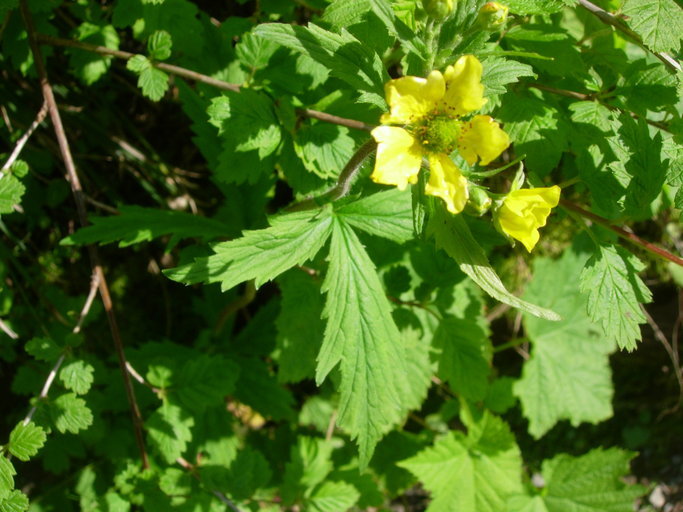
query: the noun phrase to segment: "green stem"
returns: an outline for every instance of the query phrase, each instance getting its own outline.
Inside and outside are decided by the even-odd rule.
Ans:
[[[493,353],[497,353],[507,349],[516,347],[521,345],[529,341],[528,338],[523,337],[521,338],[517,338],[510,341],[497,346],[493,347]]]

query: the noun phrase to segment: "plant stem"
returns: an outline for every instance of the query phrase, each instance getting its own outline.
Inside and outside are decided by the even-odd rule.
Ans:
[[[651,50],[644,45],[640,36],[624,24],[615,16],[587,0],[578,0],[579,4],[603,22],[614,27],[637,45],[656,56],[660,60],[669,68],[675,71],[682,71],[681,64],[674,58],[667,53],[659,52],[655,52]]]
[[[291,206],[284,210],[288,212],[303,211],[317,208],[329,202],[335,201],[345,196],[350,192],[352,184],[355,178],[360,171],[363,163],[368,156],[376,149],[376,143],[374,139],[370,139],[362,145],[351,158],[340,174],[336,185],[324,193],[319,196],[307,199]]]
[[[620,237],[629,242],[641,248],[678,265],[683,267],[683,259],[673,254],[668,251],[642,239],[636,235],[627,231],[620,227],[612,225],[610,221],[598,215],[584,209],[574,203],[564,199],[560,199],[561,206],[578,214],[614,232]]]
[[[4,175],[4,171],[8,170],[18,158],[26,143],[33,133],[43,121],[47,114],[47,103],[44,101],[34,120],[27,130],[17,142],[14,149],[0,171],[0,178]]]
[[[27,31],[29,44],[34,61],[35,68],[40,81],[41,88],[53,126],[55,134],[66,170],[66,178],[71,188],[75,201],[80,224],[84,226],[89,225],[83,190],[75,166],[68,141],[50,82],[44,64],[31,13],[28,7],[27,0],[20,0],[20,9]],[[87,245],[93,273],[96,277],[100,294],[107,316],[131,412],[136,441],[140,452],[143,468],[149,468],[149,462],[144,443],[142,417],[135,396],[131,380],[125,366],[126,358],[106,278],[100,262],[99,254],[95,245]]]
[[[160,62],[153,61],[152,66],[174,75],[209,85],[221,90],[227,90],[240,93],[241,85],[224,81],[182,67]],[[102,46],[93,45],[73,40],[58,38],[41,34],[37,36],[40,43],[55,46],[74,48],[102,55],[128,60],[136,56],[137,54],[119,50],[115,50]],[[362,122],[333,115],[311,109],[304,108],[295,110],[299,115],[364,131],[370,131],[373,127]]]

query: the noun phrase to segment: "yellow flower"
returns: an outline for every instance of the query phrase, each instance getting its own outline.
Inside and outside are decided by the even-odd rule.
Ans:
[[[478,160],[484,166],[500,155],[510,143],[507,135],[491,117],[478,114],[467,121],[461,117],[481,108],[486,103],[481,82],[482,66],[476,57],[467,55],[462,57],[452,66],[448,66],[443,74],[439,71],[432,71],[427,78],[408,76],[392,80],[386,84],[385,89],[390,111],[381,116],[382,125],[373,130],[372,134],[378,145],[375,167],[371,177],[377,183],[392,185],[404,190],[407,185],[416,183],[423,157],[427,158],[430,168],[430,177],[425,189],[426,193],[443,199],[449,211],[456,214],[462,211],[468,199],[467,180],[448,155],[456,149],[469,164],[475,164]]]
[[[506,196],[497,212],[497,222],[502,231],[511,237],[520,241],[530,253],[539,239],[538,228],[546,225],[546,220],[552,209],[558,205],[561,189],[557,185],[546,188],[523,189],[512,191]]]

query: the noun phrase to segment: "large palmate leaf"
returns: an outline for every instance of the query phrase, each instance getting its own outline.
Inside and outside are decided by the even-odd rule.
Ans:
[[[479,421],[471,425],[467,437],[460,432],[450,432],[431,446],[412,457],[399,463],[415,475],[432,494],[432,501],[427,509],[428,512],[459,512],[466,511],[489,512],[499,512],[503,507],[508,497],[521,492],[521,457],[514,438],[507,425],[501,419],[486,413]]]
[[[568,249],[561,260],[537,259],[534,266],[534,277],[524,297],[549,305],[564,317],[558,322],[550,322],[525,314],[525,327],[532,344],[531,358],[525,363],[522,378],[514,385],[514,392],[520,398],[524,414],[529,420],[529,432],[535,437],[540,437],[561,419],[569,419],[574,426],[582,422],[599,422],[612,416],[612,406],[611,402],[613,391],[608,355],[614,349],[614,344],[600,335],[597,327],[586,314],[586,299],[579,291],[578,276],[587,258]]]
[[[361,466],[367,465],[377,441],[401,419],[406,362],[400,334],[391,316],[391,308],[373,264],[352,228],[341,219],[335,219],[329,257],[329,268],[323,286],[327,296],[324,314],[327,318],[324,340],[318,359],[316,378],[319,385],[338,363],[341,371],[339,423],[358,442]]]

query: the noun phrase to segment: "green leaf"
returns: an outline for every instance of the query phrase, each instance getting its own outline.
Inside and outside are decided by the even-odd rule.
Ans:
[[[551,14],[559,11],[566,5],[573,5],[576,0],[509,0],[504,4],[508,6],[513,13],[525,15],[530,14]]]
[[[240,369],[239,379],[236,384],[234,396],[240,401],[256,410],[264,417],[279,420],[291,420],[296,416],[293,409],[294,399],[291,392],[279,383],[264,361],[259,358],[249,357],[242,357],[235,360]]]
[[[518,82],[519,78],[527,76],[535,78],[537,76],[530,65],[498,57],[494,57],[482,60],[483,70],[481,81],[485,88],[485,94],[488,96],[499,94],[504,94],[507,90],[506,85]]]
[[[170,34],[164,30],[157,30],[151,34],[147,42],[147,50],[150,58],[154,60],[160,61],[168,59],[171,55],[172,49],[172,39]]]
[[[17,490],[13,490],[8,496],[4,498],[0,498],[0,512],[22,512],[29,509],[29,502],[28,498],[25,494]]]
[[[62,433],[67,432],[75,434],[82,430],[86,429],[93,423],[93,415],[83,399],[77,397],[76,393],[67,393],[60,396],[50,403],[50,414],[57,430]]]
[[[282,45],[308,56],[327,67],[333,75],[349,84],[352,89],[362,92],[359,100],[372,103],[381,109],[385,109],[384,94],[384,84],[388,79],[379,56],[343,29],[340,35],[327,31],[311,23],[306,27],[281,24],[265,23],[254,28],[254,34]]]
[[[432,500],[426,512],[459,512],[463,511],[496,512],[502,510],[508,496],[521,492],[521,457],[513,436],[508,427],[501,419],[491,415],[487,412],[478,422],[472,425],[466,437],[460,432],[450,432],[444,437],[436,441],[433,446],[404,461],[399,462],[399,466],[406,468],[418,478],[423,485],[432,495]]]
[[[31,422],[25,425],[21,423],[14,428],[10,434],[8,448],[11,454],[15,456],[22,461],[26,461],[36,454],[46,441],[46,434],[43,429]]]
[[[127,61],[126,66],[129,70],[139,74],[141,72],[146,69],[150,67],[151,63],[149,61],[146,56],[140,55],[136,55]]]
[[[172,379],[171,396],[187,409],[198,412],[203,412],[207,407],[221,404],[229,394],[233,393],[240,369],[235,363],[220,355],[201,355],[186,362]]]
[[[105,217],[90,217],[91,225],[80,229],[61,241],[61,245],[84,245],[95,243],[102,245],[119,241],[119,247],[124,247],[150,240],[166,235],[172,235],[168,245],[174,245],[180,238],[196,237],[206,239],[224,236],[228,228],[225,224],[215,220],[183,212],[133,206],[120,206],[120,215]]]
[[[603,132],[607,132],[611,129],[610,118],[610,112],[608,108],[596,101],[579,101],[569,105],[569,110],[572,112],[571,117],[572,122],[588,125],[596,128]]]
[[[68,50],[70,57],[70,66],[78,78],[86,85],[91,85],[107,73],[112,61],[113,57],[73,48]],[[75,38],[79,41],[93,45],[102,46],[114,50],[118,50],[120,41],[118,34],[112,25],[101,25],[88,22],[84,22],[76,28]]]
[[[354,202],[337,207],[335,213],[349,224],[368,233],[400,243],[406,242],[413,239],[412,202],[409,190],[402,191],[394,188],[389,190],[377,193]]]
[[[290,460],[285,466],[281,494],[284,505],[290,506],[299,502],[312,491],[314,487],[323,482],[333,468],[332,457],[333,446],[330,442],[323,439],[299,436],[296,445],[290,448]]]
[[[158,101],[163,97],[169,86],[168,81],[168,75],[164,72],[154,67],[152,62],[142,55],[137,55],[127,61],[127,68],[139,75],[137,85],[141,88],[143,95],[154,101]]]
[[[650,302],[652,298],[650,291],[637,274],[646,267],[638,258],[623,248],[614,246],[600,246],[588,261],[581,274],[581,291],[588,295],[587,309],[592,320],[601,325],[605,336],[615,340],[621,349],[634,350],[641,337],[639,324],[645,323],[646,319],[640,308],[640,304]]]
[[[418,38],[408,26],[403,23],[394,13],[391,3],[387,0],[370,0],[370,5],[373,11],[384,24],[390,34],[396,37],[404,48],[424,61],[428,52],[427,48],[423,41]]]
[[[558,109],[553,107],[546,101],[530,96],[523,96],[508,92],[501,100],[502,106],[495,118],[504,123],[506,131],[514,143],[515,153],[519,156],[526,155],[525,162],[528,169],[542,176],[546,175],[558,164],[562,154],[567,147],[566,125],[561,118]]]
[[[568,249],[559,261],[547,259],[537,259],[534,265],[533,278],[524,297],[549,305],[563,316],[561,321],[552,323],[528,315],[524,315],[524,326],[532,344],[531,358],[524,364],[522,378],[514,385],[514,394],[520,398],[524,415],[529,419],[529,432],[536,438],[540,437],[561,419],[569,419],[574,427],[583,422],[596,423],[611,417],[613,389],[608,354],[613,350],[614,344],[598,335],[595,326],[586,313],[586,299],[579,291],[578,277],[586,259]]]
[[[524,496],[514,497],[508,504],[507,512],[572,512],[595,511],[630,512],[634,510],[635,499],[646,492],[646,488],[639,485],[627,485],[623,479],[630,473],[629,462],[635,454],[616,448],[606,450],[597,449],[577,458],[562,453],[551,460],[543,461],[542,474],[545,484],[542,495],[534,497]]]
[[[358,490],[351,484],[344,482],[334,482],[328,481],[318,487],[307,501],[307,505],[306,509],[315,512],[338,512],[350,510],[360,497]]]
[[[276,321],[277,333],[277,345],[280,352],[278,360],[278,381],[283,382],[298,382],[307,378],[311,378],[315,375],[316,357],[322,343],[324,328],[324,323],[322,319],[323,301],[319,284],[310,276],[299,270],[291,270],[278,278],[281,294],[281,305],[280,312]]]
[[[307,260],[313,258],[327,240],[331,231],[332,219],[328,210],[291,213],[271,218],[271,227],[254,231],[245,231],[242,238],[214,245],[213,249],[216,254],[198,259],[193,263],[163,272],[171,279],[188,284],[220,282],[223,290],[228,290],[240,282],[255,279],[257,287],[275,277],[293,266],[302,264]]]
[[[14,488],[14,480],[13,476],[16,475],[16,470],[10,461],[2,454],[0,454],[0,499],[6,498]]]
[[[257,36],[251,33],[247,33],[242,36],[239,43],[235,47],[235,53],[240,62],[249,69],[254,70],[261,69],[267,67],[271,58],[280,47],[277,43]]]
[[[151,66],[141,72],[138,78],[138,86],[141,88],[143,95],[154,101],[159,101],[164,95],[168,89],[168,75],[164,72],[150,65]]]
[[[681,34],[683,34],[683,8],[673,0],[625,0],[622,9],[622,13],[628,19],[628,23],[635,32],[642,37],[643,41],[653,52],[677,52],[681,45]]]
[[[168,402],[164,401],[159,409],[155,412],[145,421],[145,425],[150,442],[158,451],[168,464],[175,464],[176,459],[182,455],[187,447],[187,443],[192,440],[192,436],[191,429],[194,425],[194,419],[179,407]]]
[[[295,150],[306,168],[323,179],[337,178],[340,172],[353,155],[356,144],[354,139],[350,136],[348,128],[327,123],[318,123],[314,125],[307,125],[297,131],[294,143]]]
[[[59,377],[65,388],[75,392],[80,395],[87,393],[91,386],[94,379],[93,374],[94,370],[93,366],[81,360],[76,360],[69,362],[62,366]]]
[[[25,348],[26,352],[36,359],[48,362],[55,361],[62,354],[62,349],[52,340],[48,338],[33,338],[26,343]]]
[[[8,214],[14,212],[14,206],[19,204],[25,191],[24,185],[17,179],[14,176],[6,175],[0,178],[0,214]]]
[[[351,227],[341,219],[335,219],[329,256],[329,267],[323,286],[327,296],[324,313],[327,320],[323,344],[318,357],[316,380],[319,385],[336,365],[341,363],[340,405],[338,423],[358,442],[360,454],[360,466],[365,467],[370,459],[377,441],[401,419],[402,408],[401,391],[404,385],[406,362],[399,332],[391,316],[391,308],[372,262]]]
[[[462,216],[449,214],[443,208],[438,208],[429,225],[428,231],[434,236],[437,247],[441,248],[458,263],[462,271],[475,281],[483,290],[497,300],[536,316],[550,320],[559,320],[559,316],[553,311],[540,307],[516,297],[507,290],[493,268],[491,266],[484,252],[472,235]]]
[[[272,99],[262,93],[243,88],[240,92],[226,91],[224,95],[213,99],[207,111],[211,123],[218,128],[222,144],[218,167],[216,171],[218,178],[228,183],[242,183],[246,181],[253,184],[259,181],[265,173],[272,173],[274,153],[280,144],[282,137],[278,119],[274,110]]]
[[[488,377],[490,370],[490,361],[487,355],[489,342],[486,332],[473,321],[447,316],[441,321],[434,336],[434,345],[438,348],[442,348],[442,352],[438,359],[439,363],[439,369],[438,373],[441,378],[448,381],[453,391],[473,401],[480,401],[485,397],[488,383]]]

